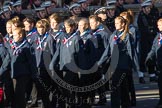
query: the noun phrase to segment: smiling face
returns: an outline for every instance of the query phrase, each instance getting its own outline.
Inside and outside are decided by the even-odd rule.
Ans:
[[[56,20],[55,19],[51,19],[50,21],[50,25],[53,30],[57,30],[58,28],[58,24]]]
[[[92,30],[98,29],[96,28],[99,26],[99,22],[94,19],[95,18],[91,18],[89,19],[90,27]]]
[[[124,30],[124,23],[122,23],[120,19],[115,19],[115,26],[116,30],[120,31]]]
[[[23,36],[21,30],[21,28],[18,28],[14,30],[13,33],[13,38],[15,42],[19,42],[18,41],[22,40]]]
[[[40,35],[41,35],[45,34],[46,30],[46,29],[42,27],[38,27],[37,30]]]
[[[79,7],[74,7],[71,11],[72,16],[73,15],[77,15],[81,14],[81,8]]]
[[[142,8],[142,9],[145,14],[149,14],[151,10],[151,6],[146,6]]]
[[[25,31],[31,31],[34,26],[33,22],[31,25],[29,22],[25,21],[24,23],[25,29]]]
[[[8,23],[6,25],[6,30],[8,34],[12,34],[12,24]]]
[[[71,33],[73,30],[71,26],[70,28],[70,25],[66,23],[64,24],[66,32],[67,33]]]

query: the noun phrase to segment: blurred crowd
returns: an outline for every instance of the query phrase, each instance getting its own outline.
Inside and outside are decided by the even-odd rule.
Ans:
[[[25,9],[30,9],[35,7],[39,7],[40,6],[42,2],[47,1],[51,1],[54,8],[55,7],[63,7],[67,5],[69,5],[75,2],[77,2],[77,0],[22,0],[22,8]],[[106,0],[87,0],[87,2],[90,6],[94,6],[98,5],[100,6],[104,6],[106,2]],[[139,4],[143,2],[145,0],[124,0],[124,4]],[[17,1],[18,0],[1,0],[0,2],[0,6],[1,8],[3,4],[4,5],[10,3],[12,4],[13,3]],[[158,3],[162,3],[162,0],[154,0],[154,2]]]

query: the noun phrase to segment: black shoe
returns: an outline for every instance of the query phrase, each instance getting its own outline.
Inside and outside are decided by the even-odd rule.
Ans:
[[[158,78],[156,76],[154,77],[150,77],[150,82],[158,82]]]
[[[146,83],[144,79],[144,77],[139,77],[139,83],[144,84]]]

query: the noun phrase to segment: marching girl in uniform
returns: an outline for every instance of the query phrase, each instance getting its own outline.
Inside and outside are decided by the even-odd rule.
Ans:
[[[5,83],[6,79],[7,78],[7,79],[10,78],[11,79],[12,82],[12,79],[10,77],[10,75],[9,73],[7,77],[6,78],[6,74],[4,77],[4,73],[3,75],[0,79],[0,107],[3,108],[4,108],[4,91],[3,87],[4,85],[7,86],[9,85],[5,85],[8,83]],[[7,55],[7,51],[5,47],[4,48],[3,37],[0,33],[0,64],[1,66],[4,60],[6,55]],[[10,92],[9,92],[6,91],[9,90],[8,91],[11,89],[9,88],[4,87],[6,88],[5,89],[7,89],[7,90],[6,90],[5,91],[5,95],[7,95],[7,101],[5,106],[9,106],[9,104],[12,100],[11,101],[12,98],[11,97],[9,98],[8,96]],[[13,86],[12,84],[12,86],[10,85],[12,88]],[[14,95],[12,94],[11,94],[12,96]]]
[[[34,35],[36,32],[35,24],[35,20],[29,17],[26,17],[23,21],[25,32],[26,30],[26,37],[29,43],[32,44],[34,39],[33,33]]]
[[[79,79],[79,73],[77,71],[78,67],[74,66],[77,64],[78,54],[80,49],[80,45],[79,37],[77,33],[76,28],[77,27],[75,21],[71,19],[68,19],[64,21],[64,25],[65,27],[66,33],[62,39],[61,38],[61,43],[59,47],[57,49],[54,55],[50,64],[50,69],[53,73],[54,69],[57,72],[54,67],[58,64],[59,64],[59,68],[62,73],[60,74],[62,74],[61,79],[62,77],[64,81],[70,84],[77,86]],[[75,97],[76,95],[75,91],[73,91],[65,89],[65,90],[63,95],[69,99],[67,100],[74,100],[76,99]],[[74,102],[67,101],[66,103],[70,108],[75,106],[76,105],[76,101],[72,101]]]
[[[131,72],[133,67],[136,69],[135,65],[139,66],[137,65],[139,64],[135,64],[133,57],[134,57],[134,48],[132,44],[133,40],[134,41],[132,36],[133,35],[129,34],[128,22],[122,17],[120,16],[115,18],[115,27],[116,29],[111,36],[109,42],[109,44],[104,52],[102,56],[98,62],[99,67],[100,66],[107,60],[111,60],[110,63],[110,71],[109,71],[111,74],[112,75],[110,80],[111,82],[111,87],[110,89],[112,90],[111,97],[111,107],[114,108],[120,108],[120,105],[123,105],[123,103],[121,103],[121,88],[127,86],[127,78],[125,78],[126,75]],[[130,106],[123,106],[125,108]],[[128,90],[127,88],[127,90],[125,89],[127,92]]]
[[[50,54],[49,49],[47,50],[46,48],[48,47],[48,43],[47,39],[49,35],[48,31],[50,26],[49,21],[46,19],[42,19],[38,21],[37,21],[36,25],[37,33],[34,34],[34,42],[32,46],[34,48],[34,52],[36,61],[36,65],[38,69],[38,77],[34,78],[38,93],[40,96],[43,102],[44,108],[50,108],[49,92],[48,89],[50,87],[51,83],[51,79],[48,73],[48,65],[47,67],[49,61],[45,61],[47,60],[51,60],[49,59],[51,56],[51,52]]]
[[[35,65],[33,65],[34,60],[31,53],[30,49],[30,45],[25,38],[25,32],[22,28],[18,27],[19,28],[15,28],[13,32],[13,44],[9,52],[6,56],[0,69],[0,75],[1,75],[9,68],[11,68],[11,78],[13,79],[14,87],[13,108],[26,108],[26,104],[25,93],[27,85],[31,77],[32,73],[37,73],[37,69],[36,69]]]
[[[129,33],[132,34],[133,38],[134,38],[134,42],[131,44],[134,44],[135,50],[135,51],[139,50],[137,48],[138,46],[139,34],[137,30],[133,24],[134,20],[134,18],[133,14],[131,10],[129,10],[124,12],[123,12],[119,15],[121,16],[127,20],[129,28]],[[125,104],[129,104],[129,103],[131,99],[131,103],[134,107],[136,105],[136,101],[135,90],[133,78],[132,72],[127,74],[129,75],[125,78],[127,78],[129,82],[128,83],[129,87],[128,87],[131,94],[131,96],[128,95],[130,94],[126,95],[129,96],[126,98],[128,99],[124,98],[126,100],[121,100],[124,101]],[[138,55],[135,55],[137,60],[138,63],[138,57],[139,59]],[[126,93],[124,88],[123,87],[123,92],[124,92]],[[124,95],[123,95],[124,97],[126,96]],[[136,52],[135,54],[137,54]],[[128,93],[130,92],[126,92]]]
[[[79,58],[79,68],[83,69],[81,70],[86,70],[87,72],[87,74],[83,74],[81,73],[79,81],[79,85],[80,87],[87,86],[92,84],[91,81],[93,77],[93,74],[88,73],[88,70],[92,68],[95,63],[95,49],[93,37],[91,34],[90,30],[89,23],[88,19],[84,18],[81,18],[78,24],[78,32],[81,39],[79,40],[82,40],[82,49],[83,49],[82,53],[78,54],[81,55],[77,58]],[[91,105],[92,103],[90,99],[91,95],[92,95],[92,91],[88,92],[86,91],[82,93],[78,93],[78,98],[80,107],[87,107]],[[83,101],[83,100],[88,100],[85,104]]]
[[[4,78],[5,92],[6,99],[5,100],[5,105],[6,107],[11,105],[12,107],[12,102],[14,91],[13,84],[10,73],[10,70],[7,71],[9,72],[5,72],[4,76],[3,74]],[[4,46],[7,50],[8,51],[9,51],[11,47],[10,44],[11,44],[13,40],[12,29],[12,20],[8,20],[10,21],[7,21],[6,25],[6,29],[7,33],[5,37],[3,38],[4,42],[3,44]]]
[[[11,40],[13,36],[12,35],[12,20],[8,20],[6,24],[6,29],[7,33],[4,38],[4,44],[7,49],[11,48],[10,47],[10,42],[9,44],[10,38]]]
[[[157,104],[156,108],[162,108],[162,56],[161,58],[162,52],[162,18],[160,18],[157,22],[157,26],[159,30],[159,31],[153,42],[152,48],[151,49],[146,58],[145,64],[147,65],[151,64],[153,60],[156,60],[157,65],[160,72],[158,78],[159,95],[160,97],[158,105]]]
[[[109,42],[110,34],[104,31],[106,30],[104,28],[100,21],[100,18],[96,15],[91,15],[89,18],[90,27],[92,36],[93,36],[94,40],[95,40],[93,44],[94,44],[95,48],[95,61],[98,61],[102,55],[105,49]],[[105,91],[105,87],[102,87],[98,89],[100,99],[98,104],[102,104],[106,103],[106,96],[100,95]],[[104,73],[103,73],[99,71],[100,72],[96,72],[93,77],[92,82],[95,82],[99,80]]]
[[[62,24],[61,20],[62,21],[60,16],[56,13],[53,13],[53,14],[49,16],[50,26],[49,34],[48,39],[48,45],[52,56],[54,55],[57,49],[61,43],[61,39],[64,37],[65,33],[66,32],[62,29],[61,25],[62,27],[61,22]],[[64,108],[65,106],[64,102],[60,99],[56,99],[55,95],[52,100],[52,106],[56,106],[56,103],[57,101],[60,108]],[[61,95],[62,93],[63,95],[63,89],[62,89],[59,87],[53,82],[53,88],[54,90],[58,90],[58,92],[57,93]],[[61,72],[62,73],[59,69],[59,65],[58,64],[55,68],[58,75],[61,76]]]
[[[30,44],[32,46],[34,42],[34,34],[36,34],[35,22],[34,19],[33,19],[29,17],[25,17],[27,18],[23,19],[24,28],[26,33],[26,38],[27,40]],[[26,97],[27,100],[29,100],[31,96],[31,101],[32,101],[28,106],[28,107],[37,106],[38,106],[37,100],[38,94],[35,84],[33,81],[32,77],[28,85],[28,87],[26,93],[27,96]],[[32,50],[33,52],[33,49]]]
[[[17,16],[7,22],[6,25],[6,29],[7,33],[5,37],[4,38],[4,44],[7,49],[10,49],[12,45],[13,40],[12,31],[14,31],[14,29],[16,29],[18,27],[22,27],[23,28],[24,27],[22,23],[20,22],[18,17]]]

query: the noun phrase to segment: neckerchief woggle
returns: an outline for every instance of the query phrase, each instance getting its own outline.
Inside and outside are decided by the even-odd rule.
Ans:
[[[35,28],[33,29],[28,33],[26,37],[30,36],[35,32],[37,31]]]
[[[90,31],[88,30],[85,31],[81,34],[80,35],[81,38],[84,38],[82,37]]]
[[[12,38],[9,38],[9,43],[12,49],[13,49],[17,46],[16,45]]]
[[[63,43],[64,44],[65,44],[73,37],[78,33],[78,31],[77,29],[75,33],[74,33],[69,37],[66,39],[64,36]]]
[[[40,39],[42,38],[38,37],[38,45],[36,49],[38,50],[42,50],[43,48],[42,49],[42,44],[48,36],[48,33],[46,32],[42,40]]]
[[[162,34],[161,32],[158,38],[158,45],[162,45]]]
[[[93,33],[91,34],[94,36],[99,32],[104,30],[104,28],[100,28],[98,29]]]
[[[63,30],[59,30],[55,35],[51,34],[54,39],[56,40],[59,35],[63,32]]]
[[[85,45],[86,39],[83,38],[87,36],[88,35],[85,36],[83,36],[89,32],[89,30],[84,31],[81,35],[80,33],[80,36],[84,43]]]
[[[113,39],[114,39],[114,44],[117,44],[120,40],[121,35],[122,36],[124,32],[121,33],[121,34],[117,36],[116,34]]]
[[[21,51],[21,47],[28,41],[26,40],[25,40],[18,46],[15,45],[14,52],[13,50],[13,55],[18,55]]]

